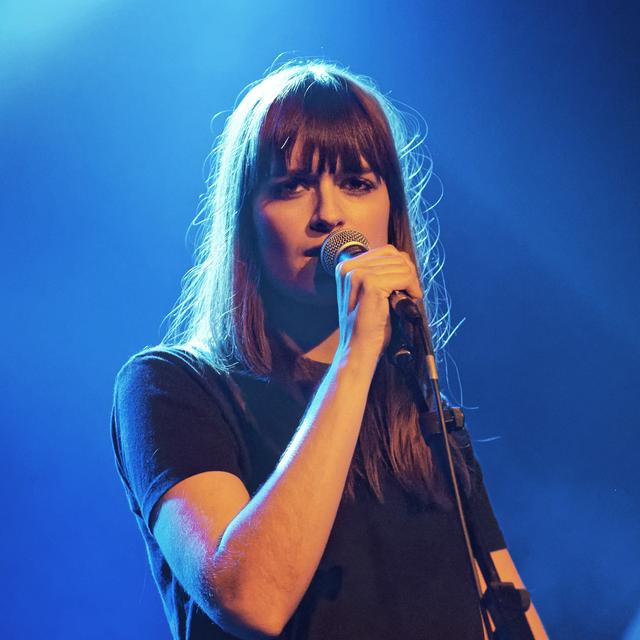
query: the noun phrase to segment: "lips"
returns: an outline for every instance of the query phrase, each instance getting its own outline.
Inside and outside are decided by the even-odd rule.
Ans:
[[[318,246],[307,249],[303,252],[303,255],[307,257],[318,257],[320,256],[321,246],[323,245],[318,245]]]

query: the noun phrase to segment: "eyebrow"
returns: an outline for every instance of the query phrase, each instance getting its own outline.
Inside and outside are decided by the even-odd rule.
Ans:
[[[317,172],[309,172],[303,169],[292,169],[283,174],[275,175],[271,176],[270,180],[278,180],[297,179],[308,180],[318,176]],[[339,176],[342,175],[364,175],[370,173],[374,173],[371,167],[365,166],[357,169],[346,171],[336,171],[335,174]]]

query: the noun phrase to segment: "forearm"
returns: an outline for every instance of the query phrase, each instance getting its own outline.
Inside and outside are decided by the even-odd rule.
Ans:
[[[288,620],[307,589],[324,551],[338,508],[359,432],[376,361],[368,357],[358,358],[352,353],[338,357],[327,373],[289,446],[269,479],[226,529],[212,562],[211,573],[217,593],[224,593],[233,610],[250,625],[266,615],[271,620],[270,627],[276,630]]]
[[[503,582],[510,582],[514,584],[517,589],[526,589],[508,550],[506,548],[491,552],[491,557],[494,563],[498,575]],[[535,640],[547,640],[548,638],[541,620],[532,602],[525,614],[528,623]],[[483,593],[486,588],[484,579],[477,566]]]

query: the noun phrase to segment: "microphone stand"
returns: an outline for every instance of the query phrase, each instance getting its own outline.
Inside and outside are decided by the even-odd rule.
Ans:
[[[464,417],[460,409],[448,410],[446,417],[441,397],[437,368],[426,311],[408,297],[394,292],[391,299],[393,332],[389,352],[393,354],[393,360],[403,373],[414,396],[419,413],[421,432],[439,467],[450,486],[463,536],[470,569],[478,597],[481,617],[489,640],[535,640],[524,613],[530,606],[530,595],[525,589],[516,589],[513,583],[501,582],[490,553],[483,548],[479,532],[474,529],[473,515],[466,498],[461,497],[448,435],[450,431],[461,430],[464,426]],[[477,567],[479,567],[487,587],[483,595]],[[488,616],[496,626],[493,630]]]

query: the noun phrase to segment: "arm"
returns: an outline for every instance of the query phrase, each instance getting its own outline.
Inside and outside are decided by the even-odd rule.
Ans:
[[[415,270],[397,250],[390,247],[372,251],[342,264],[338,274],[338,296],[341,307],[340,347],[301,424],[273,473],[251,500],[242,483],[230,474],[208,473],[186,479],[164,495],[158,506],[154,534],[171,567],[185,588],[220,626],[243,637],[253,637],[257,634],[278,635],[298,605],[310,583],[323,553],[334,521],[357,440],[372,377],[388,333],[388,297],[393,290],[406,289],[415,295],[421,294]]]
[[[505,548],[491,552],[491,557],[493,561],[500,580],[504,582],[511,582],[519,589],[524,589],[525,587],[512,559],[508,550]],[[546,633],[541,620],[532,602],[525,614],[528,623],[535,640],[549,640]],[[486,589],[486,585],[482,574],[477,566],[477,568],[483,593]]]
[[[350,361],[336,363],[327,374],[305,418],[273,474],[251,500],[241,480],[230,474],[211,472],[186,479],[167,492],[159,504],[154,533],[167,560],[183,585],[218,624],[230,631],[257,630],[267,635],[278,635],[304,594],[318,565],[334,521],[355,446],[374,363],[361,373]]]

